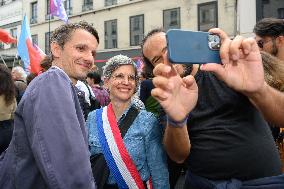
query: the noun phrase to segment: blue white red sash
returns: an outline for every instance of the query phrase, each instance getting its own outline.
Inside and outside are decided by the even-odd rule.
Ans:
[[[96,119],[98,129],[98,133],[99,139],[105,159],[116,181],[119,188],[128,189],[126,188],[135,189],[144,189],[145,187],[140,175],[125,146],[119,129],[117,123],[112,107],[112,103],[107,106],[96,111]],[[150,189],[152,188],[152,184],[147,182],[147,188]]]

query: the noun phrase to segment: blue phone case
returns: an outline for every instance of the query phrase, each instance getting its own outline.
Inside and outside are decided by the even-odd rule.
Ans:
[[[177,29],[168,30],[166,35],[167,39],[168,56],[169,60],[173,63],[184,64],[193,64],[216,63],[221,63],[219,52],[219,50],[213,50],[209,48],[208,43],[208,38],[209,32],[200,32],[181,30]]]

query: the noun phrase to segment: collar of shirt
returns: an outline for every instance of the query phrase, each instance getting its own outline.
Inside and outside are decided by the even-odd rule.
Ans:
[[[64,71],[64,70],[57,66],[53,66],[50,68],[54,69],[58,69],[59,70],[67,76],[71,83],[72,83],[71,79],[70,78]]]

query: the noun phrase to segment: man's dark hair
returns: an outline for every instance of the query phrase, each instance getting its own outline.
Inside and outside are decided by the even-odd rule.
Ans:
[[[284,35],[284,21],[283,19],[269,18],[265,18],[256,23],[256,24],[254,27],[253,32],[257,35],[261,37],[267,36],[272,37],[277,37],[281,35]]]
[[[47,71],[52,65],[52,56],[51,55],[47,55],[41,60],[40,65],[43,70],[43,71]]]
[[[99,44],[99,38],[98,33],[95,28],[85,21],[81,21],[78,23],[71,23],[62,25],[59,27],[52,33],[50,42],[56,42],[62,48],[63,48],[66,42],[70,39],[73,32],[78,29],[82,29],[87,31],[93,35],[96,39]]]
[[[27,85],[29,85],[32,80],[36,77],[37,77],[37,75],[33,73],[29,73],[31,74],[27,75],[26,82],[27,80]]]
[[[142,41],[140,47],[141,45],[142,56],[144,63],[143,72],[148,75],[146,76],[152,78],[153,76],[153,72],[152,74],[154,67],[151,62],[147,57],[145,57],[143,50],[143,48],[146,42],[149,38],[155,34],[163,32],[165,33],[165,30],[162,28],[156,28],[154,29],[153,29],[146,34]]]
[[[100,84],[101,82],[101,75],[99,73],[95,72],[91,72],[87,74],[87,77],[93,79],[94,79],[94,84]]]

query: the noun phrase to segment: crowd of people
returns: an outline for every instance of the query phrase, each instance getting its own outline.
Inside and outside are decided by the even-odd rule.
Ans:
[[[217,27],[208,31],[217,35],[221,38],[220,56],[222,64],[211,63],[205,64],[173,64],[168,60],[166,34],[162,28],[153,29],[143,39],[141,45],[141,55],[144,61],[143,73],[139,73],[133,60],[125,55],[117,55],[109,59],[103,68],[102,76],[96,69],[95,62],[97,50],[100,40],[98,32],[88,22],[69,23],[58,27],[53,33],[50,40],[51,52],[41,63],[43,69],[40,75],[27,75],[22,67],[16,67],[11,70],[0,64],[0,187],[9,189],[20,188],[26,189],[33,188],[82,188],[86,189],[99,188],[112,189],[121,188],[174,189],[181,172],[185,173],[184,189],[284,189],[284,177],[279,153],[276,143],[280,133],[280,127],[284,127],[284,21],[280,19],[267,18],[258,22],[254,28],[255,38],[245,38],[238,35],[232,39],[223,31]]]

